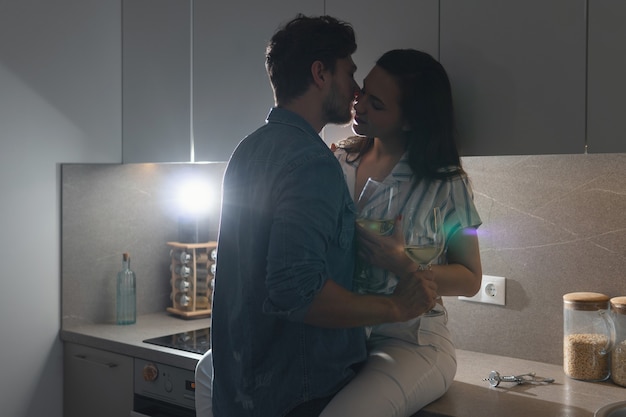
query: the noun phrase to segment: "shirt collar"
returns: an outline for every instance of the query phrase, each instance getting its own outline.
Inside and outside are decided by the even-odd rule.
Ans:
[[[393,168],[390,175],[395,179],[401,181],[409,181],[413,175],[411,168],[409,164],[409,157],[408,152],[404,152],[398,163]]]
[[[290,125],[300,129],[313,136],[317,138],[320,138],[319,134],[314,129],[305,119],[296,113],[286,109],[278,107],[273,107],[270,111],[266,119],[266,123],[278,123]]]
[[[388,177],[396,181],[410,181],[413,174],[411,168],[409,164],[409,159],[408,152],[405,152],[402,156],[398,162],[393,168],[391,172]],[[356,171],[360,163],[360,159],[350,163]]]

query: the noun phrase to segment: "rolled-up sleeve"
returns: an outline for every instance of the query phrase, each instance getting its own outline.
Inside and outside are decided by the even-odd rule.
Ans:
[[[268,250],[266,284],[268,291],[268,297],[264,302],[263,309],[266,314],[279,315],[291,321],[302,321],[315,295],[320,291],[328,277],[328,253],[336,243],[340,230],[340,221],[346,190],[340,170],[334,157],[323,154],[309,159],[287,171],[278,188],[272,191],[276,202]]]
[[[449,197],[451,202],[450,206],[456,220],[455,230],[471,227],[477,228],[483,223],[474,204],[474,198],[473,191],[466,176],[464,176],[449,182],[450,186]]]

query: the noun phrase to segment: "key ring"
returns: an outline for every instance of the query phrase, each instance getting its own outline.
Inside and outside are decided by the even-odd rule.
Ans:
[[[491,371],[488,377],[483,379],[483,381],[488,381],[492,387],[497,387],[502,382],[508,382],[515,383],[519,385],[526,384],[542,385],[543,384],[553,383],[555,380],[551,378],[536,377],[534,372],[519,375],[503,376],[497,371]]]

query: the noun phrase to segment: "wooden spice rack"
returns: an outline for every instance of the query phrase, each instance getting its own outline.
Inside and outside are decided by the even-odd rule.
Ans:
[[[172,307],[166,308],[168,312],[187,318],[198,318],[210,316],[211,312],[213,268],[215,268],[217,242],[212,241],[204,243],[190,243],[166,242],[172,249],[172,253],[183,251],[190,255],[190,260],[185,264],[178,258],[171,255],[171,276],[170,280],[171,288]],[[188,281],[189,289],[181,290],[178,286],[179,280]],[[189,275],[180,274],[180,268],[189,267]],[[183,302],[184,298],[188,303]]]

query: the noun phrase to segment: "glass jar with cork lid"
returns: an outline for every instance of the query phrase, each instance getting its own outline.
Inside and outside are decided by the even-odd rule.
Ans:
[[[614,383],[626,387],[626,296],[617,297],[611,298],[610,302],[612,319],[615,325],[616,335],[615,344],[611,356],[611,378]]]
[[[615,338],[615,328],[609,314],[609,297],[601,293],[589,292],[576,292],[563,295],[564,311],[564,371],[567,376],[574,379],[589,381],[602,381],[608,379],[610,374],[610,354]]]

